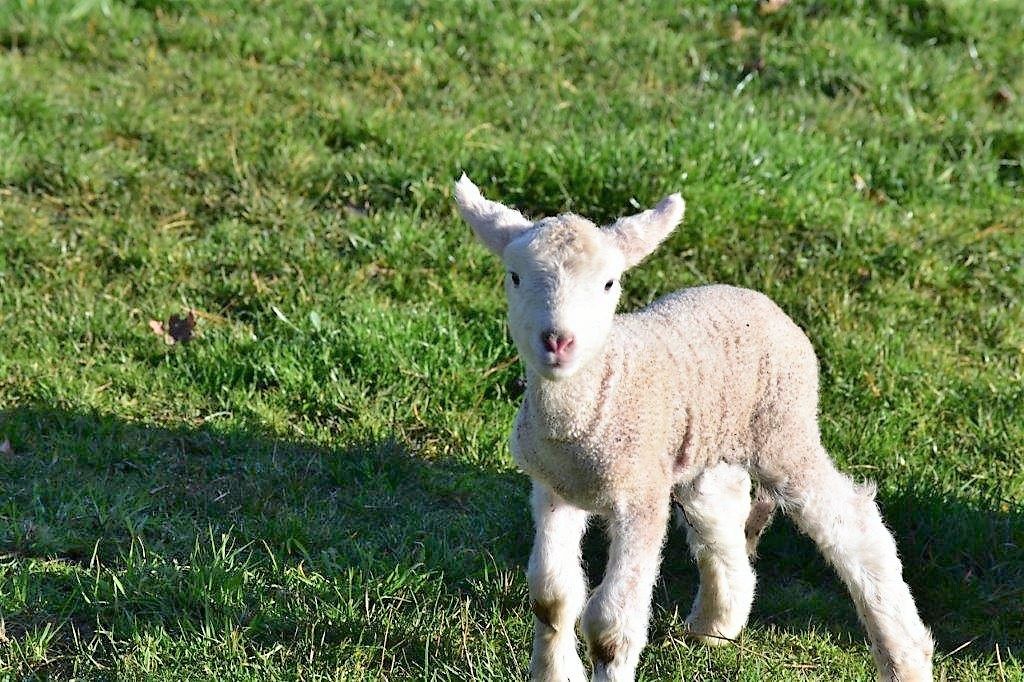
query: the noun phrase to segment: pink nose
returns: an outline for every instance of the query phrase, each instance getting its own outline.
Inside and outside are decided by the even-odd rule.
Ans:
[[[542,332],[542,341],[546,349],[558,357],[563,357],[569,354],[574,344],[575,340],[573,336],[568,334],[562,334],[552,331]]]

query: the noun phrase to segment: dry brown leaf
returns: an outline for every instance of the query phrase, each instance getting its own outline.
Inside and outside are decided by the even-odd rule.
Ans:
[[[758,5],[758,13],[762,16],[766,16],[778,12],[789,4],[790,0],[759,0]]]
[[[189,310],[187,314],[184,318],[177,315],[173,315],[169,318],[167,326],[167,332],[174,342],[186,342],[192,340],[196,322],[195,311]]]
[[[164,323],[152,319],[147,323],[153,333],[162,337],[166,345],[173,345],[177,343],[184,343],[193,339],[196,322],[196,312],[190,309],[184,317],[174,314]]]

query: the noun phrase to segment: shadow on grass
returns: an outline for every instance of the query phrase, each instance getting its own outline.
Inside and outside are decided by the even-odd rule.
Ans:
[[[108,415],[70,412],[34,406],[0,410],[0,443],[9,438],[13,453],[0,456],[0,584],[12,579],[10,591],[0,587],[0,612],[9,638],[57,625],[66,639],[109,630],[122,643],[141,632],[164,631],[209,637],[209,629],[242,628],[248,638],[272,646],[279,641],[288,644],[319,626],[317,643],[350,642],[327,657],[342,657],[358,643],[364,647],[389,636],[379,627],[380,614],[362,611],[366,592],[389,604],[438,597],[438,609],[469,600],[495,605],[479,584],[502,569],[524,563],[531,535],[526,480],[511,472],[419,458],[395,438],[364,442],[338,449],[208,426],[168,428],[133,423]],[[411,618],[407,631],[397,622],[390,628],[396,662],[423,660],[432,632]],[[526,608],[517,600],[496,605],[506,613]],[[310,576],[329,576],[334,585]]]
[[[95,552],[101,561],[116,559],[141,537],[149,551],[168,557],[183,557],[193,549],[198,536],[228,532],[242,542],[260,541],[280,560],[305,561],[333,571],[408,561],[460,578],[475,572],[482,546],[500,554],[506,548],[517,554],[494,557],[499,562],[512,560],[529,541],[529,523],[524,481],[511,472],[487,471],[450,462],[429,462],[414,455],[395,439],[356,443],[341,450],[208,426],[169,428],[140,425],[109,416],[30,407],[0,411],[0,440],[10,438],[13,454],[3,458],[6,517],[0,540],[5,551],[19,556],[54,557],[87,565]],[[517,503],[518,515],[493,506],[495,499]]]
[[[0,441],[9,437],[14,453],[1,456],[0,571],[35,558],[66,566],[68,571],[22,571],[23,597],[6,602],[8,635],[28,631],[42,623],[65,622],[125,634],[140,625],[200,631],[213,612],[249,628],[259,641],[286,641],[296,635],[309,613],[344,598],[336,586],[309,586],[319,601],[308,611],[257,606],[276,579],[245,585],[247,560],[303,574],[308,567],[357,591],[386,591],[431,576],[445,606],[466,598],[476,610],[526,616],[522,575],[532,535],[527,503],[528,481],[514,473],[455,463],[425,461],[393,438],[333,449],[251,433],[218,429],[210,426],[168,428],[140,425],[107,415],[76,413],[33,406],[0,411]],[[1024,627],[1019,616],[1024,587],[1024,520],[1019,509],[988,509],[919,489],[880,500],[904,557],[905,574],[943,652],[974,640],[955,656],[987,655],[997,641],[1005,655],[1024,656]],[[799,633],[811,626],[828,629],[855,643],[864,641],[848,595],[809,541],[781,518],[762,540],[753,623]],[[680,530],[670,532],[656,603],[685,614],[696,591],[696,576]],[[367,630],[366,617],[338,617],[322,643],[372,640],[381,634]],[[417,660],[427,641],[415,621],[401,637],[393,636],[394,660]],[[88,585],[93,566],[127,566],[128,593],[118,601],[116,585]],[[601,533],[590,532],[583,552],[596,579],[605,558]],[[300,600],[293,588],[278,585],[270,600]],[[518,580],[500,589],[489,587],[500,573]],[[242,547],[251,559],[237,559]]]

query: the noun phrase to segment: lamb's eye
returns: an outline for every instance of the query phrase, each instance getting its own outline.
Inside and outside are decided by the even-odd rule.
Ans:
[[[511,280],[513,284],[513,286],[518,287],[520,283],[520,279],[518,274],[514,272],[510,272]]]
[[[614,280],[608,280],[605,285],[604,287],[605,291],[610,291],[612,288],[614,284]]]

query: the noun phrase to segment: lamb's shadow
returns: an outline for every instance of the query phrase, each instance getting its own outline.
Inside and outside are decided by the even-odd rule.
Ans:
[[[9,437],[13,453],[0,456],[0,561],[41,559],[55,569],[35,569],[27,580],[24,608],[4,614],[8,637],[49,624],[89,632],[107,630],[128,638],[135,628],[199,631],[211,617],[243,624],[253,639],[287,642],[306,626],[299,611],[258,608],[264,594],[242,594],[234,604],[220,604],[195,584],[203,571],[222,571],[227,585],[249,569],[230,565],[238,557],[217,558],[217,544],[223,534],[252,561],[277,575],[242,590],[255,593],[280,580],[283,570],[314,571],[334,579],[354,574],[359,589],[385,582],[427,577],[446,603],[470,600],[483,610],[494,607],[493,598],[472,586],[498,571],[518,572],[529,550],[531,533],[527,480],[504,467],[429,461],[409,450],[416,446],[393,438],[371,439],[339,449],[242,430],[205,426],[168,428],[134,423],[113,416],[29,406],[0,411],[0,443]],[[117,580],[134,582],[117,599],[87,598],[94,567],[122,571]],[[359,619],[328,624],[324,641],[367,641],[379,635]],[[405,634],[394,657],[419,660],[430,632]],[[498,608],[526,614],[525,598],[509,592],[510,602]],[[143,550],[151,563],[131,567]],[[172,567],[192,565],[184,572]]]

